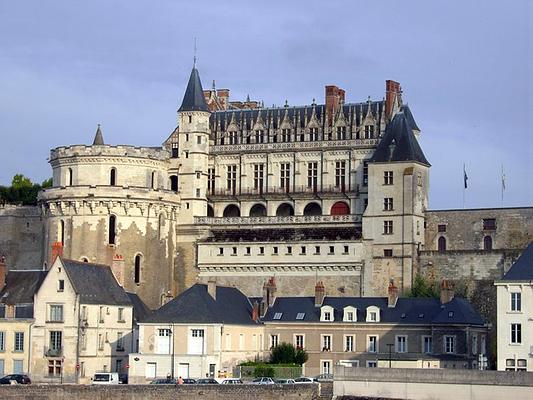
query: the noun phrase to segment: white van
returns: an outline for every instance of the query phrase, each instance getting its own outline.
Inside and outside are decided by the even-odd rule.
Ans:
[[[119,374],[116,372],[97,372],[92,379],[92,384],[100,384],[98,385],[105,384],[109,385],[114,384],[119,384]]]

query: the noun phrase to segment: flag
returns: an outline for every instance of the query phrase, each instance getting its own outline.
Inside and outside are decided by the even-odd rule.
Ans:
[[[506,187],[505,184],[505,180],[506,178],[503,167],[503,163],[501,169],[501,177],[502,191],[503,193],[503,189],[504,191]]]
[[[465,164],[463,164],[464,180],[464,188],[467,189],[468,185],[467,187],[467,182],[468,178],[465,167]]]

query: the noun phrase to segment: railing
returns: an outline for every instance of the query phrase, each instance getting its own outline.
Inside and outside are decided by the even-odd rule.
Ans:
[[[292,185],[288,187],[272,186],[259,189],[249,188],[247,187],[239,189],[234,189],[216,188],[208,193],[208,196],[230,196],[253,195],[257,196],[275,194],[285,194],[289,195],[294,194],[315,194],[319,195],[331,193],[349,193],[358,195],[359,191],[359,184],[354,188],[350,188],[346,185],[334,186],[336,185],[326,185],[322,187],[319,186],[315,187],[309,187],[304,185],[300,185],[293,187]]]
[[[63,354],[63,349],[62,347],[58,348],[49,347],[45,347],[44,350],[44,356],[47,357],[61,357]]]
[[[195,220],[195,224],[218,225],[264,225],[287,224],[299,224],[322,223],[356,223],[361,221],[361,215],[318,215],[316,216],[273,216],[251,217],[194,217]]]

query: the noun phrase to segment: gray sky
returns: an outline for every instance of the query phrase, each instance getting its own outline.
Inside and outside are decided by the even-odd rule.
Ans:
[[[533,11],[528,0],[498,1],[262,1],[179,1],[174,0],[0,1],[0,160],[0,184],[8,184],[14,174],[20,172],[39,182],[50,176],[49,149],[57,146],[92,142],[97,123],[101,123],[106,143],[159,146],[176,125],[176,113],[192,66],[193,38],[198,37],[198,66],[205,88],[215,79],[218,87],[230,88],[233,100],[243,100],[247,94],[270,105],[289,101],[290,105],[310,104],[313,98],[323,102],[325,84],[336,84],[345,89],[349,102],[383,98],[386,78],[400,81],[405,97],[422,131],[421,145],[432,166],[430,208],[461,208],[463,203],[463,161],[469,176],[466,207],[501,207],[501,164],[506,172],[505,206],[533,205]]]

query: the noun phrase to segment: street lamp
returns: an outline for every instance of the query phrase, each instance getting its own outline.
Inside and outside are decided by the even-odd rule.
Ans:
[[[169,339],[171,342],[171,379],[174,379],[174,374],[175,376],[174,369],[174,365],[175,355],[174,346],[173,331],[173,327],[171,324],[170,328],[172,328],[169,331]]]

